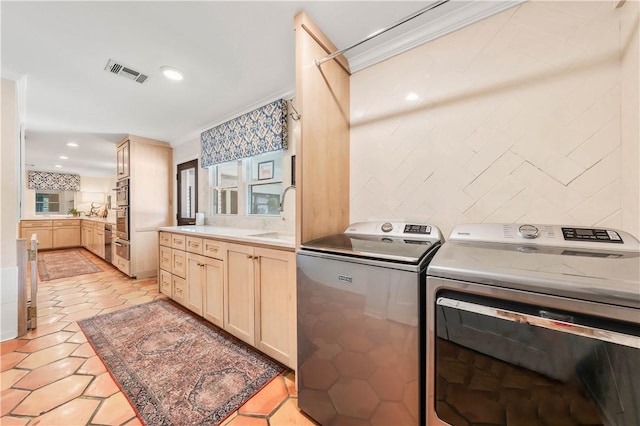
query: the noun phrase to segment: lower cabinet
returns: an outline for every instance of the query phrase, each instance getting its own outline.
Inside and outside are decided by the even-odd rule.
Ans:
[[[254,285],[254,248],[250,246],[232,244],[228,244],[227,253],[227,281],[225,287],[225,330],[249,344],[255,345],[255,314],[254,303],[255,298]]]
[[[187,275],[188,279],[187,302],[187,308],[200,315],[214,324],[222,328],[224,327],[224,288],[223,284],[224,278],[224,272],[223,261],[218,259],[214,259],[191,253],[187,253]]]
[[[295,369],[297,353],[296,343],[297,339],[296,318],[296,287],[295,256],[294,252],[257,248],[254,253],[257,269],[255,273],[256,278],[255,287],[255,314],[256,318],[255,327],[255,346],[263,352],[275,359]]]
[[[294,252],[233,244],[227,244],[227,278],[225,288],[225,330],[244,341],[256,347],[273,358],[295,369],[296,354],[295,291],[295,256]]]
[[[180,235],[162,231],[159,236],[160,246],[159,290],[177,302],[243,341],[293,369],[296,368],[296,299],[295,252],[288,250],[282,250],[242,244],[223,242],[207,238],[187,237],[184,244],[177,244]]]
[[[55,221],[53,222],[52,237],[52,243],[54,248],[76,247],[81,245],[80,219],[77,220],[71,220]]]

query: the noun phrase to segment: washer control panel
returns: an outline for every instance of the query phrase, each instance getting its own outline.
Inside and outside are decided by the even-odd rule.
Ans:
[[[429,235],[431,232],[431,226],[427,225],[407,224],[406,224],[404,228],[404,233],[407,234],[422,234]]]
[[[606,229],[584,228],[578,228],[562,227],[564,239],[570,241],[583,241],[585,240],[590,241],[623,244],[623,241],[618,232]]]
[[[511,243],[530,246],[545,246],[601,250],[630,251],[640,251],[640,242],[630,234],[624,231],[604,228],[593,228],[577,226],[533,224],[464,224],[454,227],[447,241],[499,243]]]
[[[441,239],[441,233],[437,226],[421,223],[411,223],[396,221],[383,221],[379,222],[360,222],[351,224],[344,232],[346,234],[360,235],[381,236],[389,238],[410,238],[413,240],[423,240],[428,241]]]

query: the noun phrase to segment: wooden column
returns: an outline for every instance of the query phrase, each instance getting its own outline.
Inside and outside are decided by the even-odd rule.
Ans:
[[[342,55],[317,67],[315,61],[338,49],[318,28],[303,11],[295,16],[296,68],[296,107],[301,115],[300,135],[296,149],[297,162],[296,171],[296,244],[324,236],[343,232],[349,224],[350,108],[350,70],[347,60]]]

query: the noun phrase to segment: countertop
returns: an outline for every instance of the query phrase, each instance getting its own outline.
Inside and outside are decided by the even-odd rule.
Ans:
[[[70,215],[51,215],[49,216],[39,216],[35,217],[23,218],[20,220],[27,220],[31,221],[38,220],[83,220],[88,220],[102,223],[115,224],[117,219],[108,217],[106,218],[78,216],[75,217]]]
[[[181,226],[162,227],[158,230],[163,231],[195,236],[215,238],[233,242],[260,244],[289,249],[295,249],[295,239],[293,234],[288,234],[275,231],[252,229],[210,226],[206,225],[186,225]]]

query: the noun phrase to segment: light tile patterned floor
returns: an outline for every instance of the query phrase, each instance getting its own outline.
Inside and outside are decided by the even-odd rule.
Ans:
[[[84,254],[104,270],[101,272],[40,283],[38,295],[38,327],[24,336],[1,343],[0,410],[0,425],[142,425],[133,409],[85,338],[76,321],[165,297],[158,293],[157,279],[132,280],[84,249]],[[293,372],[287,371],[272,381],[224,422],[225,426],[269,425],[274,426],[316,424],[298,411]]]

